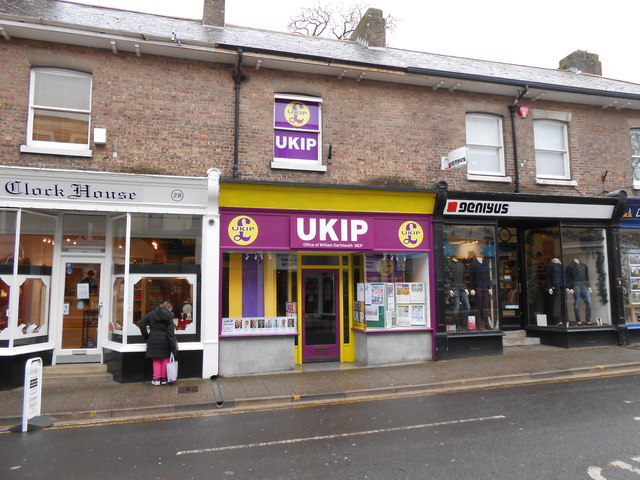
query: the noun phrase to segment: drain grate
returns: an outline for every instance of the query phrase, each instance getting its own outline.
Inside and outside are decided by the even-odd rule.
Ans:
[[[198,393],[199,391],[199,386],[182,386],[178,387],[178,392],[179,394],[190,393]]]

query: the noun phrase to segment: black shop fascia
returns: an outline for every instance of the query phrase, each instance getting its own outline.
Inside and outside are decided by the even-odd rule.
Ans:
[[[625,192],[598,197],[586,197],[465,192],[441,190],[434,222],[437,261],[436,272],[437,344],[438,359],[501,354],[506,344],[535,342],[565,348],[619,344],[624,318],[624,308],[619,290],[620,266],[616,248],[618,235],[618,220],[624,211]]]

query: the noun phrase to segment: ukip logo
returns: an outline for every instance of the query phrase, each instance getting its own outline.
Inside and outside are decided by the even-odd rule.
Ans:
[[[400,241],[405,247],[410,248],[416,248],[422,244],[424,237],[424,230],[421,225],[417,222],[413,221],[408,221],[403,223],[400,227],[398,231],[398,237]]]
[[[285,107],[284,114],[286,119],[289,124],[295,127],[303,127],[310,121],[311,115],[309,108],[303,102],[297,101],[292,101]]]
[[[237,245],[243,246],[252,244],[258,238],[258,225],[253,218],[246,216],[237,216],[230,221],[228,228],[228,234],[230,239]]]

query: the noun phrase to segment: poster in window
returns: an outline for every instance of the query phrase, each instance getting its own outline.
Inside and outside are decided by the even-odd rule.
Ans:
[[[425,303],[426,299],[425,284],[416,282],[410,284],[410,297],[411,303]]]
[[[412,319],[411,318],[411,305],[407,304],[400,305],[399,303],[396,310],[397,322],[397,327],[410,327]]]
[[[411,287],[409,283],[396,283],[396,302],[400,304],[401,303],[411,303]]]
[[[426,326],[425,304],[415,304],[411,306],[411,325],[418,326]]]

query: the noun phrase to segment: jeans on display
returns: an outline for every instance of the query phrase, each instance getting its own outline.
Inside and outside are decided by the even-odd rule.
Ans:
[[[591,302],[590,293],[588,287],[575,286],[573,287],[574,293],[574,311],[576,324],[581,322],[580,311],[580,300],[584,301],[585,305],[585,321],[590,324],[592,303]]]
[[[451,301],[453,302],[453,315],[457,325],[463,327],[467,327],[467,319],[470,309],[470,305],[467,292],[464,288],[453,288],[453,296]],[[462,316],[459,316],[460,303],[461,301],[463,305],[463,309]]]

